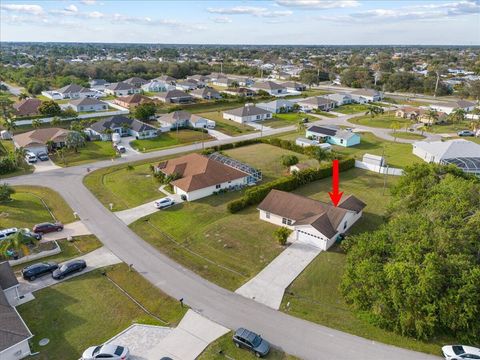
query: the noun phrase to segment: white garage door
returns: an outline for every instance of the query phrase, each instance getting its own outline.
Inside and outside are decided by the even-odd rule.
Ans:
[[[323,250],[326,250],[326,241],[314,235],[304,231],[300,230],[296,230],[297,232],[297,241],[301,241],[302,242],[319,248]]]

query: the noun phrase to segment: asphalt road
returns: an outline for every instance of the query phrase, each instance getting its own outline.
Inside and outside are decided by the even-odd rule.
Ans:
[[[304,359],[321,360],[325,359],[346,360],[368,360],[377,359],[400,360],[418,360],[435,359],[436,357],[375,342],[309,322],[283,313],[224,289],[204,279],[165,256],[134,233],[117,217],[103,206],[83,184],[82,180],[87,173],[86,168],[96,169],[127,161],[120,159],[113,162],[107,161],[6,179],[12,185],[25,184],[47,186],[57,191],[78,214],[90,231],[97,236],[104,245],[123,261],[134,266],[136,270],[150,282],[171,296],[178,299],[183,298],[186,304],[208,318],[231,329],[243,326],[259,333],[277,347],[286,352]],[[143,154],[136,154],[128,157],[128,161],[146,159],[200,149],[202,144],[196,144]],[[220,142],[234,141],[259,136],[258,132]],[[263,135],[285,131],[285,129],[275,129]],[[215,141],[210,144],[221,143]]]

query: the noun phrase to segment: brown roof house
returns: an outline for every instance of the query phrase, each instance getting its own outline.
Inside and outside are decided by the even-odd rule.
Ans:
[[[293,230],[293,235],[295,240],[321,248],[322,250],[326,250],[338,239],[339,235],[345,233],[362,215],[363,209],[367,205],[353,195],[343,196],[342,200],[337,207],[330,204],[315,200],[299,195],[287,192],[276,190],[272,190],[262,202],[257,206],[260,213],[260,219],[276,225],[283,226]]]
[[[28,341],[33,336],[14,306],[18,305],[18,282],[8,262],[4,262],[0,264],[0,359],[13,360],[21,359],[31,354]]]
[[[70,131],[65,129],[59,128],[41,128],[43,129],[38,129],[24,133],[18,134],[13,136],[13,141],[15,148],[23,148],[36,154],[43,152],[47,152],[48,148],[47,143],[52,142],[54,148],[59,148],[65,146],[65,139],[67,135]]]
[[[193,153],[178,158],[165,161],[161,163],[156,167],[156,171],[167,175],[175,175],[179,178],[171,182],[175,193],[182,195],[189,201],[196,200],[213,194],[224,189],[236,189],[247,185],[253,181],[251,176],[245,171],[240,170],[242,164],[232,161],[230,165],[227,165],[222,161],[198,154]]]
[[[144,103],[153,102],[152,99],[140,94],[133,94],[135,95],[131,95],[123,97],[119,97],[114,100],[114,103],[125,108],[133,108],[139,105]]]
[[[13,105],[13,106],[15,110],[15,116],[22,117],[39,115],[39,111],[38,109],[42,102],[41,100],[34,98],[27,98]]]

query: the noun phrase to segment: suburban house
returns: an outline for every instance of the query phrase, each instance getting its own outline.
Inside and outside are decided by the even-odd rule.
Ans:
[[[346,93],[336,93],[332,94],[329,94],[323,95],[323,97],[333,101],[336,103],[336,106],[340,106],[353,103],[354,101],[351,95]]]
[[[115,83],[108,85],[105,89],[105,93],[109,95],[120,96],[125,96],[133,94],[141,93],[141,89],[135,87],[134,85],[128,84],[124,82],[117,82],[119,83]]]
[[[153,80],[166,82],[167,83],[172,85],[176,85],[175,84],[177,80],[176,78],[167,75],[163,75],[154,79]]]
[[[155,96],[154,98],[158,99],[163,102],[168,103],[188,103],[193,101],[193,97],[189,94],[183,91],[175,89],[176,90],[171,90],[160,94]]]
[[[242,97],[252,97],[256,94],[254,90],[248,88],[242,87],[238,88],[230,88],[220,91],[223,93],[230,95]]]
[[[353,146],[359,144],[361,139],[360,135],[351,131],[343,130],[334,127],[320,126],[312,126],[306,130],[306,136],[307,138],[316,140],[320,142],[325,142],[332,145],[337,145],[347,147]]]
[[[384,97],[382,93],[372,89],[360,89],[355,91],[354,91],[350,94],[355,102],[362,103],[360,104],[367,103],[381,101]]]
[[[190,94],[191,95],[196,98],[208,100],[215,99],[221,99],[221,97],[220,93],[216,90],[210,87],[203,87],[205,88],[200,88],[196,90],[191,91]]]
[[[295,144],[302,147],[308,147],[313,146],[321,148],[323,150],[327,151],[331,151],[331,145],[327,143],[321,143],[317,140],[316,140],[300,137],[296,139]]]
[[[480,145],[470,141],[462,139],[454,139],[456,140],[444,141],[432,141],[434,142],[421,141],[413,143],[413,154],[424,160],[426,162],[432,162],[447,165],[452,164],[460,168],[465,172],[480,176]]]
[[[13,270],[7,261],[0,263],[0,359],[11,360],[16,360],[24,358],[32,354],[29,345],[29,341],[33,336],[15,307],[18,303],[19,296],[18,291],[19,284]]]
[[[234,76],[230,78],[235,81],[239,86],[249,86],[253,84],[255,82],[251,78],[238,76]]]
[[[279,99],[266,103],[257,103],[256,106],[265,110],[269,111],[273,113],[282,113],[291,112],[293,109],[295,103],[291,101],[283,99]]]
[[[455,101],[446,103],[438,103],[430,104],[430,108],[444,113],[449,114],[453,112],[457,109],[461,109],[465,111],[465,112],[469,112],[474,110],[476,105],[474,102],[463,100],[457,100],[459,101]]]
[[[41,100],[34,98],[28,98],[20,101],[21,102],[16,103],[13,105],[14,111],[15,116],[22,117],[30,116],[34,116],[39,114],[39,110],[38,109],[42,102]]]
[[[198,87],[204,87],[210,80],[211,79],[207,76],[203,75],[196,74],[198,75],[189,76],[188,75],[187,80],[191,80],[195,81]]]
[[[135,94],[123,97],[119,97],[114,100],[114,103],[122,107],[127,108],[133,108],[139,105],[144,103],[153,102],[152,99],[149,98],[143,95],[136,93],[138,94]]]
[[[433,121],[429,116],[427,110],[420,108],[406,106],[400,108],[396,110],[395,115],[396,117],[413,120],[427,124],[431,124]],[[447,113],[437,111],[438,119],[434,123],[436,124],[445,122],[447,119]]]
[[[71,84],[57,90],[49,91],[43,91],[41,94],[53,100],[70,99],[74,99],[86,97],[93,97],[97,95],[97,92],[93,90],[85,88],[79,85],[75,84]]]
[[[266,120],[272,118],[272,112],[258,107],[252,104],[247,104],[244,106],[239,108],[228,110],[223,111],[223,118],[229,120],[236,121],[234,122],[242,123]]]
[[[311,199],[307,197],[291,193],[278,190],[272,190],[258,206],[260,219],[279,226],[287,227],[293,231],[293,238],[312,245],[325,251],[361,217],[366,204],[353,195],[343,196],[342,200],[336,207],[331,204]]]
[[[335,108],[336,104],[337,103],[333,100],[328,99],[323,97],[317,96],[299,100],[297,103],[301,108],[304,111],[320,110],[324,111],[328,111]]]
[[[267,81],[263,82],[255,82],[255,83],[251,85],[251,88],[256,91],[262,90],[266,92],[270,95],[275,96],[287,94],[287,88],[275,82],[271,81]]]
[[[109,110],[108,109],[108,104],[95,98],[79,98],[81,99],[77,99],[69,101],[68,106],[77,112],[103,111]]]
[[[170,128],[172,129],[185,127],[202,128],[215,128],[215,121],[210,120],[183,110],[179,110],[161,116],[157,120],[162,126],[162,128]]]
[[[104,90],[109,84],[105,79],[93,79],[89,81],[89,84],[92,89],[100,90]]]
[[[219,78],[213,81],[212,80],[212,84],[217,86],[224,87],[232,87],[236,84],[239,85],[237,81],[233,79],[228,78],[224,77],[226,78]]]
[[[186,91],[194,90],[198,88],[198,87],[196,82],[192,80],[193,81],[181,80],[183,81],[178,81],[176,84],[176,89]]]
[[[65,144],[65,140],[67,135],[70,131],[65,129],[59,128],[42,128],[19,134],[13,136],[13,143],[16,149],[23,148],[36,154],[43,152],[48,153],[48,146],[50,145],[54,148],[62,148]]]
[[[164,92],[175,89],[175,86],[170,83],[170,82],[158,80],[153,80],[141,86],[141,90],[148,92]]]
[[[140,88],[148,82],[147,80],[137,77],[132,77],[128,79],[123,81],[123,82],[133,86],[137,88]]]
[[[233,160],[232,166],[224,164],[223,162],[196,153],[192,153],[175,159],[167,160],[158,164],[154,171],[160,172],[168,176],[175,174],[179,178],[171,182],[175,193],[185,196],[186,200],[191,201],[199,199],[213,194],[221,190],[240,188],[249,184],[252,180],[250,174],[236,168],[234,164],[242,165]]]
[[[305,91],[306,91],[307,87],[306,85],[301,83],[292,81],[288,81],[281,84],[282,86],[286,88],[288,92]]]
[[[137,139],[143,139],[157,137],[159,129],[135,119],[132,119],[123,115],[117,115],[111,117],[105,118],[90,125],[86,128],[85,132],[93,139],[98,138],[103,141],[107,141],[111,140],[111,135],[114,133],[118,133],[121,137],[129,136],[133,136]]]

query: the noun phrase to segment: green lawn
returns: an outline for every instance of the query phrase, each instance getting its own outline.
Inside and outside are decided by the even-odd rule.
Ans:
[[[274,236],[276,226],[260,220],[255,205],[235,214],[230,214],[226,208],[228,202],[241,196],[242,192],[231,192],[226,194],[213,195],[196,201],[179,204],[168,209],[157,212],[148,217],[148,222],[144,218],[137,221],[130,226],[138,235],[172,259],[197,273],[204,278],[230,290],[236,289],[259,272],[264,267],[274,259],[283,249],[277,242]]]
[[[114,158],[118,156],[115,151],[110,141],[87,141],[85,147],[78,149],[80,150],[76,153],[72,150],[67,150],[66,160],[66,164],[57,154],[53,154],[49,157],[58,165],[63,167],[66,166],[74,166],[78,165],[97,161],[110,159]]]
[[[415,140],[421,140],[425,139],[425,136],[415,133],[403,131],[397,131],[393,132],[393,131],[389,134],[392,136],[397,138]]]
[[[312,164],[310,165],[318,165],[318,161],[314,160],[313,161],[306,156],[298,153],[271,145],[265,144],[255,144],[253,145],[245,146],[223,151],[224,154],[228,156],[248,164],[262,171],[264,181],[270,181],[278,177],[288,174],[288,169],[282,165],[282,156],[287,155],[296,155],[300,162],[307,162]]]
[[[412,154],[412,145],[396,142],[386,141],[375,136],[371,133],[367,132],[368,133],[361,133],[361,144],[348,148],[334,145],[332,148],[338,153],[351,156],[358,160],[362,160],[363,155],[366,153],[377,155],[385,155],[387,162],[389,166],[402,168],[416,162],[422,162],[421,159]],[[294,133],[282,136],[281,139],[294,140],[300,135]]]
[[[61,249],[61,253],[47,257],[41,259],[41,261],[53,261],[58,263],[83,255],[101,247],[102,243],[93,235],[86,235],[82,236],[77,236],[73,238],[73,241],[69,241],[65,239],[57,240],[57,242]],[[42,250],[49,250],[55,248],[52,242],[38,244],[36,249],[33,250],[36,252]],[[14,267],[14,271],[18,271],[34,263],[38,263],[39,260],[33,260],[33,261],[21,264]]]
[[[25,175],[33,172],[33,166],[27,165],[26,163],[25,168],[20,168],[13,172],[6,174],[0,175],[0,179],[12,177],[16,176]],[[10,140],[0,140],[0,157],[6,156],[9,152],[13,152],[14,150],[14,146],[12,141]]]
[[[245,125],[229,120],[223,119],[223,115],[222,111],[218,110],[219,111],[213,111],[201,113],[198,113],[198,115],[216,122],[215,130],[217,130],[227,135],[234,136],[243,135],[255,131],[255,129],[247,125]]]
[[[296,126],[299,122],[306,118],[310,121],[314,120],[314,121],[319,119],[309,115],[298,113],[279,113],[274,115],[271,120],[266,120],[262,122],[266,126],[274,128],[279,128],[294,125]]]
[[[354,124],[367,126],[371,127],[382,128],[392,128],[392,124],[398,124],[401,128],[405,128],[412,124],[411,120],[406,119],[402,118],[396,117],[393,112],[389,112],[382,114],[378,115],[372,118],[370,115],[364,115],[357,117],[352,118],[348,120],[350,122]]]
[[[172,299],[153,286],[139,274],[134,271],[129,271],[127,264],[121,264],[106,268],[107,277],[102,275],[102,269],[63,282],[35,293],[35,300],[16,307],[27,325],[35,336],[32,340],[32,350],[41,352],[35,357],[42,360],[53,359],[78,359],[87,347],[103,343],[133,323],[142,323],[158,325],[166,325],[163,321],[145,313],[139,306],[123,293],[112,283],[107,278],[111,278],[153,314],[171,325],[175,325],[185,313],[186,308],[181,308],[177,300]],[[43,347],[38,346],[38,341],[43,338],[51,339],[49,344]]]
[[[198,114],[206,112],[215,112],[240,107],[244,105],[243,101],[232,100],[234,101],[217,102],[213,101],[204,101],[199,103],[191,104],[184,104],[180,105],[181,108],[192,113]]]
[[[425,126],[425,131],[438,134],[447,133],[456,133],[461,130],[470,130],[470,125],[471,121],[462,121],[464,122],[453,123],[449,122],[444,124],[436,124],[432,126]]]
[[[368,109],[368,105],[362,104],[357,104],[353,103],[351,104],[346,104],[334,109],[335,112],[337,112],[345,114],[353,114],[357,113],[366,112]]]
[[[232,340],[233,333],[231,332],[211,343],[197,359],[200,360],[213,360],[236,359],[252,360],[257,359],[253,353],[245,349],[240,349],[235,346]],[[291,355],[288,355],[279,350],[272,348],[268,355],[263,359],[272,360],[292,360],[299,359]]]
[[[30,186],[15,186],[16,193],[12,197],[13,201],[9,202],[0,203],[0,222],[2,228],[16,227],[20,228],[25,227],[31,228],[35,224],[54,220],[49,211],[50,210],[58,221],[65,223],[74,222],[73,212],[68,205],[59,194],[49,188]]]
[[[195,131],[186,129],[181,129],[178,131],[173,131],[160,134],[159,136],[151,139],[135,140],[130,143],[132,147],[142,152],[147,152],[169,147],[188,144],[197,142],[208,141],[214,139],[208,134],[206,134],[199,131]]]

